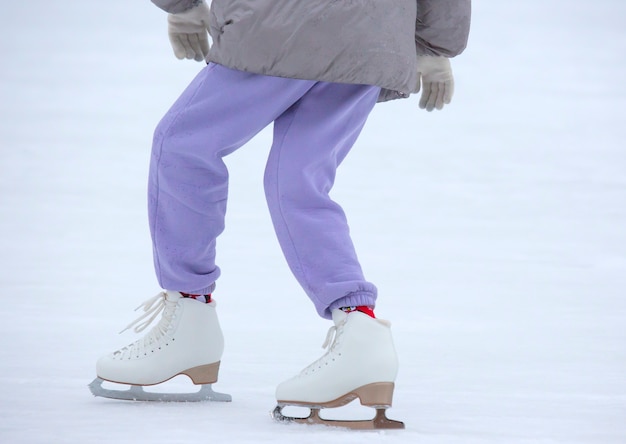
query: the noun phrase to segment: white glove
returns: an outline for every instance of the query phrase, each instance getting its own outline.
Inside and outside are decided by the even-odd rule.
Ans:
[[[206,4],[202,2],[188,10],[181,13],[173,14],[168,14],[168,34],[175,56],[179,59],[193,59],[197,61],[202,61],[206,59],[209,51],[208,31],[210,10]]]
[[[430,112],[435,108],[441,110],[445,104],[450,104],[454,90],[454,80],[449,59],[442,56],[418,56],[418,69],[421,79],[422,95],[419,103],[419,107]]]

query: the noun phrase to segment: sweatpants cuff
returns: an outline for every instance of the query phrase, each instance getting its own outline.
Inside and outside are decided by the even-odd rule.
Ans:
[[[332,315],[331,314],[333,310],[338,309],[342,307],[361,306],[369,306],[374,307],[376,302],[376,295],[371,292],[362,291],[358,291],[349,294],[339,299],[330,305],[325,314],[327,318],[332,319]]]

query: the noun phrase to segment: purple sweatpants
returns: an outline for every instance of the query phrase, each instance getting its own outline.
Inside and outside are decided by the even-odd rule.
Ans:
[[[375,305],[376,287],[365,280],[353,246],[344,212],[329,196],[337,168],[352,147],[377,99],[380,89],[374,86],[329,83],[264,76],[234,70],[210,63],[192,82],[160,122],[155,131],[149,178],[149,213],[157,278],[162,288],[200,294],[211,293],[220,272],[215,262],[216,237],[223,231],[228,189],[228,172],[222,158],[238,149],[269,124],[274,122],[274,138],[264,176],[265,193],[277,237],[290,268],[322,317],[329,318],[331,310],[342,306]]]

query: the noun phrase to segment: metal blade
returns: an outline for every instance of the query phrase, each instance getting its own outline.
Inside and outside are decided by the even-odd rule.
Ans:
[[[310,415],[307,417],[291,417],[283,414],[282,409],[286,406],[279,404],[273,411],[271,415],[277,422],[294,423],[312,425],[322,425],[334,427],[339,427],[357,430],[399,429],[405,429],[405,424],[399,421],[393,420],[386,417],[386,413],[384,408],[377,408],[375,418],[368,420],[332,420],[321,418],[319,414],[320,409],[316,407],[311,407]]]
[[[145,391],[142,386],[132,385],[126,390],[121,390],[107,389],[102,387],[103,380],[97,376],[88,386],[91,392],[94,396],[120,400],[141,401],[170,402],[198,402],[202,401],[223,402],[232,402],[231,395],[213,391],[211,384],[203,384],[198,392],[184,393],[158,393]]]

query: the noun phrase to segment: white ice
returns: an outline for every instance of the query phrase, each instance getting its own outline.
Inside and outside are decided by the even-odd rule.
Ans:
[[[202,65],[175,60],[167,40],[164,13],[146,1],[79,2],[34,0],[3,2],[0,47],[0,320],[0,443],[357,443],[492,444],[551,443],[622,444],[626,442],[626,30],[626,3],[622,0],[579,0],[475,1],[471,39],[467,51],[453,62],[457,90],[451,107],[431,115],[417,108],[417,98],[378,106],[354,150],[340,170],[334,194],[347,211],[365,273],[380,289],[377,315],[391,320],[402,364],[390,417],[406,421],[406,431],[354,432],[315,427],[279,425],[270,420],[275,385],[318,357],[329,322],[319,319],[287,269],[274,236],[262,193],[262,172],[272,135],[266,131],[230,158],[231,188],[227,229],[219,241],[219,263],[223,271],[216,294],[227,345],[217,389],[233,394],[231,404],[145,404],[93,398],[87,389],[99,356],[135,339],[133,333],[115,334],[137,315],[131,310],[159,290],[153,275],[145,199],[148,160],[153,127]],[[370,411],[353,406],[335,415],[366,416]],[[185,379],[171,385],[187,388]]]

